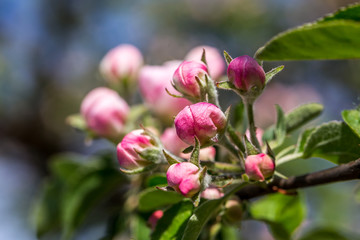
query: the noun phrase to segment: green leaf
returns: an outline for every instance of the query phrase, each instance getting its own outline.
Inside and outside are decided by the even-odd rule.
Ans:
[[[191,215],[194,207],[192,202],[188,200],[183,201],[178,203],[174,205],[170,208],[165,211],[163,217],[158,220],[155,230],[151,236],[151,240],[164,240],[181,239],[184,230],[187,222]]]
[[[359,138],[360,136],[360,111],[358,110],[344,110],[342,113],[342,115],[343,119],[346,123],[353,131]]]
[[[148,177],[146,181],[146,186],[149,187],[159,186],[163,185],[167,185],[167,181],[166,174],[162,173],[155,173]]]
[[[178,193],[174,191],[175,192],[168,192],[159,190],[155,188],[149,188],[140,193],[139,198],[139,211],[144,211],[144,212],[158,209],[162,207],[180,202],[184,197]]]
[[[265,81],[267,85],[270,81],[271,81],[273,77],[283,70],[284,66],[285,65],[280,65],[282,66],[279,66],[270,70],[270,71],[266,73],[266,81]]]
[[[299,136],[298,141],[296,145],[295,153],[299,153],[304,151],[304,148],[307,141],[310,135],[314,130],[316,128],[309,128],[311,129],[307,129]]]
[[[225,196],[219,199],[213,200],[208,200],[203,203],[198,207],[195,210],[188,222],[181,240],[196,240],[200,234],[203,228],[206,224],[210,218],[220,206],[220,205],[224,203],[228,197],[246,185],[246,183],[242,183],[240,184],[235,184],[230,186],[226,191]]]
[[[82,178],[78,185],[66,191],[63,199],[62,210],[62,215],[63,235],[64,239],[70,239],[75,229],[79,227],[89,212],[104,199],[111,195],[110,194],[118,189],[119,185],[124,179],[120,172],[115,169],[105,168],[94,171]]]
[[[336,229],[328,228],[315,228],[305,234],[298,239],[301,240],[344,240],[359,239],[359,237],[355,238],[354,239],[354,235],[352,238],[349,238],[340,232],[335,230]]]
[[[360,21],[360,5],[359,3],[355,3],[357,4],[350,5],[346,7],[341,8],[336,12],[327,16],[326,16],[322,19],[319,20],[319,22],[336,20],[343,19],[347,20]]]
[[[360,23],[348,20],[334,20],[330,21],[309,23],[293,29],[291,29],[279,34],[273,38],[257,51],[256,58],[258,59],[270,61],[281,60],[294,60],[339,59],[360,58]]]
[[[36,230],[36,234],[38,238],[42,237],[46,233],[60,226],[60,215],[61,211],[60,210],[61,204],[60,197],[63,187],[61,183],[57,181],[46,181],[44,184],[41,195],[35,203],[32,213],[32,224]]]
[[[316,103],[311,103],[307,104],[304,104],[299,106],[287,114],[286,114],[285,118],[286,126],[286,132],[289,133],[297,129],[312,120],[317,117],[322,113],[323,109],[323,105]]]
[[[286,135],[286,124],[284,114],[280,106],[278,105],[276,105],[277,116],[277,120],[275,129],[275,133],[277,146],[279,146],[284,142]]]
[[[150,238],[151,231],[149,227],[147,227],[145,220],[138,216],[134,216],[132,219],[132,235],[134,235],[134,239],[139,240],[149,240]]]
[[[265,197],[252,203],[250,207],[250,212],[252,217],[256,220],[265,221],[263,222],[267,223],[275,239],[282,240],[287,240],[291,239],[292,234],[301,223],[305,216],[305,206],[300,196],[290,196],[279,194],[273,194]]]
[[[308,137],[304,146],[303,157],[306,158],[313,156],[323,158],[337,164],[350,162],[360,157],[360,138],[356,135],[353,132],[345,123],[336,121],[325,123],[317,127],[312,131]]]
[[[316,103],[311,103],[307,104],[304,104],[299,106],[288,113],[285,116],[286,134],[290,133],[295,130],[301,127],[307,123],[320,115],[323,110],[323,105]],[[275,130],[275,126],[270,126],[266,131],[264,134],[263,139],[269,141],[273,140],[275,136],[274,132]]]

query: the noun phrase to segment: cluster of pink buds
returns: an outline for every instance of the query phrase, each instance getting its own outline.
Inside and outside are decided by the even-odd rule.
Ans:
[[[128,104],[113,90],[104,87],[100,87],[93,90],[87,94],[83,101],[81,105],[81,113],[89,129],[98,135],[107,138],[114,140],[118,139],[121,135],[123,131],[124,125],[126,121],[129,110]]]

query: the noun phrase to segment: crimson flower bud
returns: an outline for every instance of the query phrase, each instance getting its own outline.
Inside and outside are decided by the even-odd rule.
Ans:
[[[171,92],[174,92],[175,90],[171,84],[171,79],[174,72],[181,62],[178,61],[165,62],[162,66],[144,66],[140,72],[139,79],[139,85],[141,94],[147,106],[154,112],[164,121],[171,122],[173,117],[182,109],[186,106],[192,103],[186,99],[182,98],[176,98],[171,96],[167,93],[165,89],[167,89]]]
[[[264,71],[262,67],[258,64],[256,60],[246,55],[235,58],[231,61],[228,67],[227,72],[228,77],[229,81],[233,84],[238,91],[240,95],[249,98],[255,99],[260,94],[263,89],[265,85],[266,76]]]
[[[118,161],[121,167],[126,170],[134,170],[140,168],[145,167],[153,163],[152,159],[156,159],[157,155],[160,160],[161,154],[160,149],[152,143],[150,136],[146,135],[142,129],[137,129],[139,130],[134,130],[126,135],[122,140],[117,146],[117,155]]]
[[[207,69],[206,65],[199,61],[183,61],[174,73],[173,78],[173,83],[178,91],[186,95],[197,98],[200,98],[201,94],[201,86],[197,83],[196,77],[205,84],[205,74],[207,74]]]
[[[245,171],[250,180],[261,181],[263,181],[273,175],[275,168],[275,164],[273,160],[267,155],[263,153],[259,153],[261,154],[254,155],[250,155],[246,158],[245,163]]]
[[[207,145],[213,143],[217,141],[218,134],[223,132],[227,124],[227,120],[225,114],[216,106],[212,104],[205,102],[201,102],[186,107],[178,114],[174,120],[177,134],[181,140],[185,142],[190,145],[194,145],[195,141],[194,138],[197,137],[200,142],[201,146]]]
[[[148,224],[149,224],[152,230],[155,230],[155,228],[159,219],[162,218],[163,214],[163,211],[162,210],[158,210],[154,212],[153,212],[151,216],[150,216],[148,220]]]
[[[189,51],[189,53],[185,56],[185,60],[200,61],[203,53],[203,51],[205,48],[207,67],[208,65],[208,71],[212,79],[219,79],[222,75],[225,69],[225,63],[222,55],[216,48],[209,46],[198,46]]]
[[[116,83],[122,80],[128,80],[126,79],[136,80],[138,72],[143,64],[143,57],[141,53],[135,46],[127,44],[122,44],[110,50],[104,57],[101,61],[100,66],[100,71],[103,76],[107,80],[112,83]]]
[[[122,133],[127,116],[129,111],[129,107],[127,103],[114,91],[110,89],[104,87],[100,87],[95,89],[88,93],[82,102],[81,107],[81,113],[87,124],[88,128],[89,128],[98,135],[104,137],[108,138],[115,139]]]
[[[172,164],[167,171],[167,179],[168,185],[176,191],[180,193],[184,196],[189,198],[193,196],[200,191],[201,187],[200,178],[200,170],[197,166],[192,163],[188,162],[182,162],[180,163]]]

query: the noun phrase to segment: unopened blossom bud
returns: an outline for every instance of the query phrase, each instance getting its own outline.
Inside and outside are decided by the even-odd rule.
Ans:
[[[174,116],[182,109],[186,106],[192,103],[186,99],[182,98],[176,98],[171,96],[167,93],[165,89],[167,89],[172,93],[176,92],[171,84],[171,80],[174,72],[181,62],[179,61],[170,61],[172,62],[167,62],[160,66],[145,66],[141,69],[139,77],[139,83],[140,91],[144,101],[151,110],[159,117],[165,122],[170,124]]]
[[[242,218],[242,214],[243,212],[241,203],[237,200],[231,199],[225,202],[225,211],[224,216],[228,223],[235,223],[241,220]]]
[[[212,79],[219,79],[222,75],[225,69],[225,63],[222,55],[216,48],[209,46],[198,46],[189,51],[189,53],[185,56],[185,60],[200,61],[203,53],[204,48],[205,50],[206,56],[206,60],[209,74]]]
[[[186,197],[191,197],[200,191],[201,187],[200,178],[200,170],[197,166],[192,163],[188,162],[182,162],[180,163],[172,164],[167,171],[167,179],[168,185],[181,194]]]
[[[197,81],[196,76],[202,82],[205,87],[205,74],[207,74],[207,69],[206,65],[199,61],[183,61],[174,73],[173,78],[173,83],[178,91],[184,94],[184,95],[188,95],[192,97],[199,98],[201,95],[201,87]]]
[[[150,217],[149,216],[148,223],[153,231],[154,229],[155,231],[155,228],[159,219],[162,218],[163,214],[163,211],[162,210],[158,210],[154,212],[153,213]]]
[[[256,128],[256,137],[260,145],[263,145],[262,138],[262,137],[264,133],[264,131],[260,128]],[[245,134],[248,139],[250,139],[250,131],[248,130],[246,130]]]
[[[249,56],[245,55],[236,58],[231,61],[228,67],[227,72],[228,77],[229,81],[233,84],[238,91],[240,95],[244,96],[253,100],[260,94],[263,89],[265,85],[265,79],[266,81],[265,73],[262,67],[258,64],[256,60]]]
[[[140,69],[143,64],[143,58],[141,53],[135,46],[128,44],[122,44],[112,49],[105,55],[100,64],[100,71],[103,76],[107,80],[112,83],[116,83],[120,81],[127,80],[132,80],[132,81],[136,80],[137,75]]]
[[[264,181],[265,179],[269,178],[273,175],[275,168],[275,164],[273,160],[267,155],[263,153],[259,153],[261,154],[254,155],[250,155],[246,158],[245,163],[245,171],[250,180],[260,181]]]
[[[147,154],[158,155],[160,159],[160,151],[152,142],[150,136],[146,135],[142,129],[137,129],[139,130],[134,130],[126,135],[122,140],[117,146],[117,156],[120,167],[126,170],[132,170],[147,166],[154,162],[149,161],[155,157],[151,156],[148,160],[145,156],[141,156],[140,153],[144,153],[148,150]]]
[[[167,128],[161,136],[160,139],[163,144],[164,148],[172,153],[177,156],[187,159],[189,159],[191,154],[189,152],[188,154],[182,153],[183,150],[189,146],[189,145],[182,141],[178,136],[175,128]],[[216,151],[214,147],[208,147],[206,148],[200,149],[199,158],[201,160],[208,161],[212,161],[215,159]]]
[[[200,102],[186,107],[178,114],[174,120],[177,134],[181,140],[185,142],[190,145],[194,145],[194,138],[197,137],[200,142],[201,146],[207,145],[213,143],[217,141],[218,134],[223,132],[227,124],[226,118],[223,112],[216,106],[212,104],[204,102]]]
[[[116,139],[122,133],[127,116],[129,111],[129,107],[127,103],[114,91],[110,89],[104,87],[100,87],[95,89],[88,93],[82,102],[80,111],[87,124],[88,128],[100,136],[112,139]]]
[[[223,191],[218,188],[214,187],[209,187],[207,188],[201,193],[201,197],[207,199],[211,200],[218,199],[224,196],[224,195]]]

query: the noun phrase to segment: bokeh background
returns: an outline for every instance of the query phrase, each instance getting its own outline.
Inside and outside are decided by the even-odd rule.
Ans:
[[[1,0],[0,5],[0,239],[12,239],[31,240],[36,238],[30,223],[31,207],[44,179],[48,176],[47,162],[56,154],[63,152],[72,152],[89,155],[104,149],[113,149],[106,141],[96,141],[90,146],[84,146],[84,134],[75,131],[65,124],[65,117],[78,112],[81,100],[93,87],[106,85],[98,72],[98,63],[108,50],[122,43],[130,43],[138,47],[144,55],[146,64],[160,64],[167,60],[182,59],[189,50],[198,45],[210,45],[222,50],[227,50],[232,56],[251,55],[273,36],[287,29],[316,19],[354,1],[342,0],[315,1],[309,0],[189,0],[178,1],[164,0],[119,0],[88,1],[82,0],[28,0]],[[257,104],[258,125],[264,127],[274,121],[274,103],[278,103],[287,110],[302,102],[315,101],[323,103],[326,107],[321,120],[341,119],[341,109],[352,109],[359,104],[360,83],[359,78],[360,60],[355,60],[338,61],[307,61],[264,63],[265,70],[280,64],[285,64],[285,70],[275,78],[268,88],[268,94],[262,97]],[[312,225],[332,226],[340,231],[360,233],[360,206],[354,199],[355,183],[340,183],[335,185],[312,188],[303,193],[309,208],[305,228]],[[287,166],[285,172],[292,174],[304,173],[310,170],[331,167],[331,163],[319,160],[309,160]],[[86,223],[75,239],[97,239],[103,235],[105,223]],[[253,228],[260,228],[251,239],[271,239],[264,225],[248,222],[243,223],[245,240]],[[236,96],[228,92],[221,92],[224,106],[238,101]],[[56,233],[52,239],[58,239]]]

